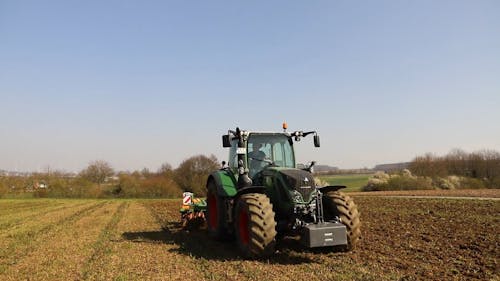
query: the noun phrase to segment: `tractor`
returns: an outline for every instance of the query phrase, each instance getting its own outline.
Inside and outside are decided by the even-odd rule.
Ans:
[[[217,240],[226,240],[235,239],[242,254],[248,258],[258,258],[272,255],[275,251],[277,241],[285,237],[297,237],[306,248],[329,247],[347,251],[353,249],[360,239],[360,219],[357,207],[350,197],[339,191],[343,186],[317,186],[313,174],[314,161],[301,168],[297,168],[293,144],[312,134],[314,147],[320,147],[320,138],[316,131],[301,131],[287,132],[287,125],[283,123],[283,132],[256,132],[237,129],[222,136],[223,147],[229,148],[229,157],[227,162],[223,161],[221,169],[210,174],[207,181],[206,215],[208,235]]]

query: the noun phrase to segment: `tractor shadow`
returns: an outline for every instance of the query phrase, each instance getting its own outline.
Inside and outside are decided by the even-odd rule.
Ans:
[[[240,255],[237,244],[234,240],[222,241],[216,241],[210,238],[204,229],[184,230],[179,222],[167,222],[163,225],[162,230],[145,232],[126,232],[122,234],[123,239],[137,243],[160,243],[179,246],[171,249],[168,251],[175,253],[197,258],[201,258],[209,260],[226,261],[240,261],[246,259]],[[297,241],[290,241],[286,239],[280,241],[277,246],[277,250],[275,254],[268,258],[255,260],[268,264],[273,264],[292,265],[318,262],[307,254],[316,252],[311,251],[302,247]]]

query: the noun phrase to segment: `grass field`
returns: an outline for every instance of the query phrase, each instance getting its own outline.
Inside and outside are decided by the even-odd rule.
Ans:
[[[344,185],[348,187],[342,190],[344,192],[352,192],[361,191],[361,188],[367,184],[369,177],[373,174],[349,174],[347,175],[327,175],[319,176],[320,179],[327,182],[331,185]]]
[[[290,239],[286,239],[279,244],[277,253],[268,260],[245,260],[240,257],[233,242],[217,242],[209,239],[203,230],[189,231],[182,230],[179,225],[179,200],[54,200],[43,199],[19,200],[0,200],[0,280],[499,280],[500,201],[478,200],[412,199],[371,197],[354,197],[362,214],[363,239],[357,250],[348,253],[306,250]]]

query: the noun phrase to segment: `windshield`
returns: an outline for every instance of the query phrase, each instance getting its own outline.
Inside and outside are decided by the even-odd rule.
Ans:
[[[292,145],[291,145],[287,136],[280,134],[251,134],[248,141],[248,145],[247,149],[248,153],[248,165],[250,172],[250,177],[261,171],[265,167],[270,164],[281,167],[295,168],[295,163]]]

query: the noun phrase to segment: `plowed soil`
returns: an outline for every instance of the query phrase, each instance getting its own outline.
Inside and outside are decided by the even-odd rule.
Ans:
[[[498,262],[500,255],[500,200],[480,200],[376,197],[363,194],[353,196],[361,212],[362,226],[362,239],[358,248],[351,252],[335,252],[330,249],[318,250],[305,249],[291,237],[281,241],[274,256],[264,260],[246,260],[241,257],[233,241],[212,241],[203,229],[185,230],[180,227],[179,214],[180,200],[0,200],[0,280],[500,280],[500,270]]]
[[[348,193],[352,196],[431,196],[454,197],[467,197],[490,198],[500,198],[500,189],[457,189],[453,190],[424,190],[402,191],[386,191],[364,192],[356,192]]]

